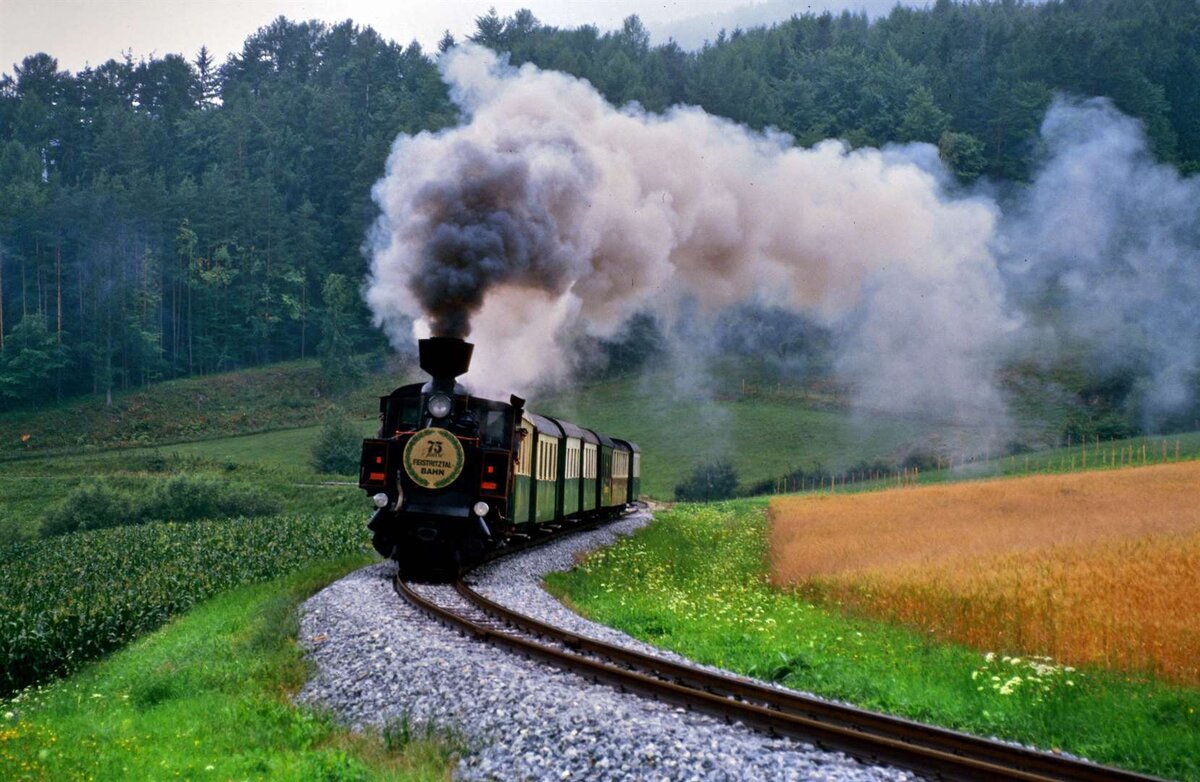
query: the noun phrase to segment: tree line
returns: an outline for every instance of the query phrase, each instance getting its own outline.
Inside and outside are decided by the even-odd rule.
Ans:
[[[805,14],[768,27],[723,32],[697,52],[686,52],[673,43],[651,47],[646,30],[635,16],[627,20],[621,30],[603,34],[593,27],[564,30],[541,24],[526,10],[504,19],[494,13],[479,20],[474,39],[512,55],[513,64],[528,62],[585,77],[617,105],[635,101],[655,113],[682,102],[760,129],[777,127],[807,146],[827,138],[842,138],[855,147],[914,141],[937,143],[944,159],[967,181],[982,175],[1013,181],[1026,180],[1038,158],[1037,129],[1055,93],[1109,97],[1124,112],[1143,120],[1158,156],[1188,172],[1200,170],[1200,18],[1200,5],[1191,0],[1061,0],[1042,3],[937,0],[928,10],[897,5],[888,16],[872,21],[862,14]]]
[[[332,378],[352,371],[346,356],[383,347],[356,292],[366,266],[361,248],[375,212],[369,195],[396,134],[443,128],[458,120],[431,52],[386,40],[369,27],[280,19],[250,35],[239,52],[219,65],[203,47],[192,60],[176,54],[136,61],[128,55],[71,74],[47,53],[32,54],[0,79],[0,399],[6,406],[79,393],[103,393],[162,379],[313,355],[322,355]],[[692,53],[671,42],[654,46],[636,16],[609,33],[588,25],[568,30],[542,24],[529,11],[480,17],[471,39],[524,61],[587,78],[611,101],[657,111],[685,102],[756,128],[778,128],[805,145],[836,136],[855,146],[901,141],[930,141],[965,182],[983,175],[1020,182],[1038,159],[1037,126],[1054,92],[1105,96],[1145,123],[1157,155],[1189,172],[1200,169],[1200,7],[1192,0],[1069,0],[1039,4],[939,0],[931,9],[898,8],[875,22],[860,14],[806,14],[769,27],[726,32]],[[448,33],[439,48],[456,44]]]
[[[307,356],[323,351],[334,359],[378,344],[356,291],[365,266],[360,248],[374,213],[369,194],[396,134],[443,126],[456,118],[433,61],[417,46],[402,47],[350,22],[331,26],[280,18],[248,38],[240,52],[218,67],[204,48],[191,63],[178,55],[134,62],[130,56],[69,74],[44,52],[27,57],[0,86],[0,400],[37,401],[63,394],[105,392],[161,379]]]

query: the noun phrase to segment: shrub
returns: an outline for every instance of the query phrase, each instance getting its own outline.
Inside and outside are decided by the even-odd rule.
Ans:
[[[236,516],[253,517],[276,513],[281,510],[279,503],[265,493],[248,487],[234,487],[226,490],[224,496],[220,498],[218,517],[232,517]]]
[[[55,536],[77,531],[92,530],[140,523],[134,503],[129,495],[103,482],[87,483],[75,489],[58,505],[49,512],[43,522],[41,529],[42,536]]]
[[[335,414],[328,419],[312,452],[311,464],[320,473],[353,474],[357,473],[361,456],[362,438],[344,417]]]
[[[146,496],[138,497],[101,482],[86,485],[73,490],[65,500],[47,514],[40,531],[45,538],[74,532],[122,526],[137,525],[152,521],[172,521],[185,522],[203,519],[218,519],[239,516],[252,517],[264,515],[279,510],[271,498],[262,492],[251,488],[231,486],[217,481],[180,475],[159,483]]]
[[[187,521],[245,516],[250,517],[264,515],[275,510],[274,503],[261,492],[244,487],[234,487],[212,480],[194,478],[180,475],[157,485],[143,502],[140,515],[142,520]]]
[[[139,472],[137,471],[156,473],[166,472],[172,469],[174,462],[179,462],[178,458],[170,459],[159,453],[152,453],[141,455],[128,455],[123,457],[122,462],[123,470],[127,472]]]
[[[926,472],[932,471],[941,468],[942,461],[938,454],[930,450],[920,449],[916,449],[909,452],[900,465],[902,469],[912,470],[914,469]]]
[[[734,496],[739,481],[733,465],[720,461],[698,466],[690,477],[675,487],[675,499],[681,501],[705,501],[727,499]]]

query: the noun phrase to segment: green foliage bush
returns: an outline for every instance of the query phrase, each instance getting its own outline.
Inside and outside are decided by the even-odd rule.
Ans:
[[[699,465],[689,478],[675,486],[674,493],[676,501],[705,501],[727,499],[734,496],[738,483],[738,477],[735,468],[727,462],[719,461],[712,463]]]
[[[188,522],[203,519],[261,516],[278,510],[274,502],[262,491],[246,487],[232,486],[215,480],[179,475],[157,484],[145,496],[136,496],[115,488],[103,481],[86,484],[74,490],[59,504],[50,510],[42,524],[41,533],[43,537],[52,537],[74,532],[143,524],[152,521]]]
[[[357,474],[361,457],[362,437],[343,416],[335,415],[328,419],[317,442],[312,449],[311,464],[318,472],[341,474]]]
[[[133,500],[127,493],[117,490],[104,481],[85,484],[75,489],[61,502],[49,511],[42,525],[41,534],[45,537],[61,535],[77,531],[101,529],[139,523]]]
[[[213,480],[191,478],[187,476],[176,476],[155,486],[142,505],[142,516],[145,520],[188,521],[246,516],[261,516],[277,510],[273,502],[261,492],[245,487],[232,486]]]
[[[88,531],[46,541],[20,544],[0,550],[0,674],[0,696],[61,673],[119,647],[218,592],[247,583],[272,579],[311,562],[364,553],[365,539],[361,519],[340,513],[282,518],[278,516],[181,524],[167,523]]]
[[[917,468],[928,471],[936,468],[939,464],[937,455],[929,451],[914,451],[901,465],[882,459],[860,461],[838,472],[826,469],[819,462],[808,468],[794,469],[783,475],[758,481],[744,488],[740,493],[744,496],[750,496],[817,489],[833,484],[843,485],[855,482],[871,481],[895,475],[900,468]]]

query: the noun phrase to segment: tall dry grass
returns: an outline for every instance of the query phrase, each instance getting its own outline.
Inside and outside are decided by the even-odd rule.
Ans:
[[[1043,476],[995,482],[909,488],[871,494],[777,500],[771,507],[772,574],[776,584],[794,586],[863,614],[914,625],[941,637],[981,648],[1015,654],[1045,654],[1073,664],[1096,664],[1129,671],[1148,671],[1185,684],[1200,685],[1200,463],[1193,462],[1106,472]]]

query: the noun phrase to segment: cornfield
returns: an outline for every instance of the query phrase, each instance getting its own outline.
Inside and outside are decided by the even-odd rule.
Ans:
[[[870,494],[778,500],[772,505],[770,534],[773,581],[869,616],[909,624],[948,640],[1009,654],[1047,655],[1072,664],[1092,664],[1133,672],[1149,672],[1182,684],[1200,685],[1200,584],[1200,463],[1193,462],[1105,472],[1053,475],[982,483],[918,487]]]
[[[204,599],[229,588],[282,575],[310,561],[346,556],[366,551],[361,524],[340,514],[293,517],[272,517],[183,524],[157,523],[65,535],[50,543],[37,542],[0,549],[0,695],[74,669],[79,663],[98,657],[159,626]]]

